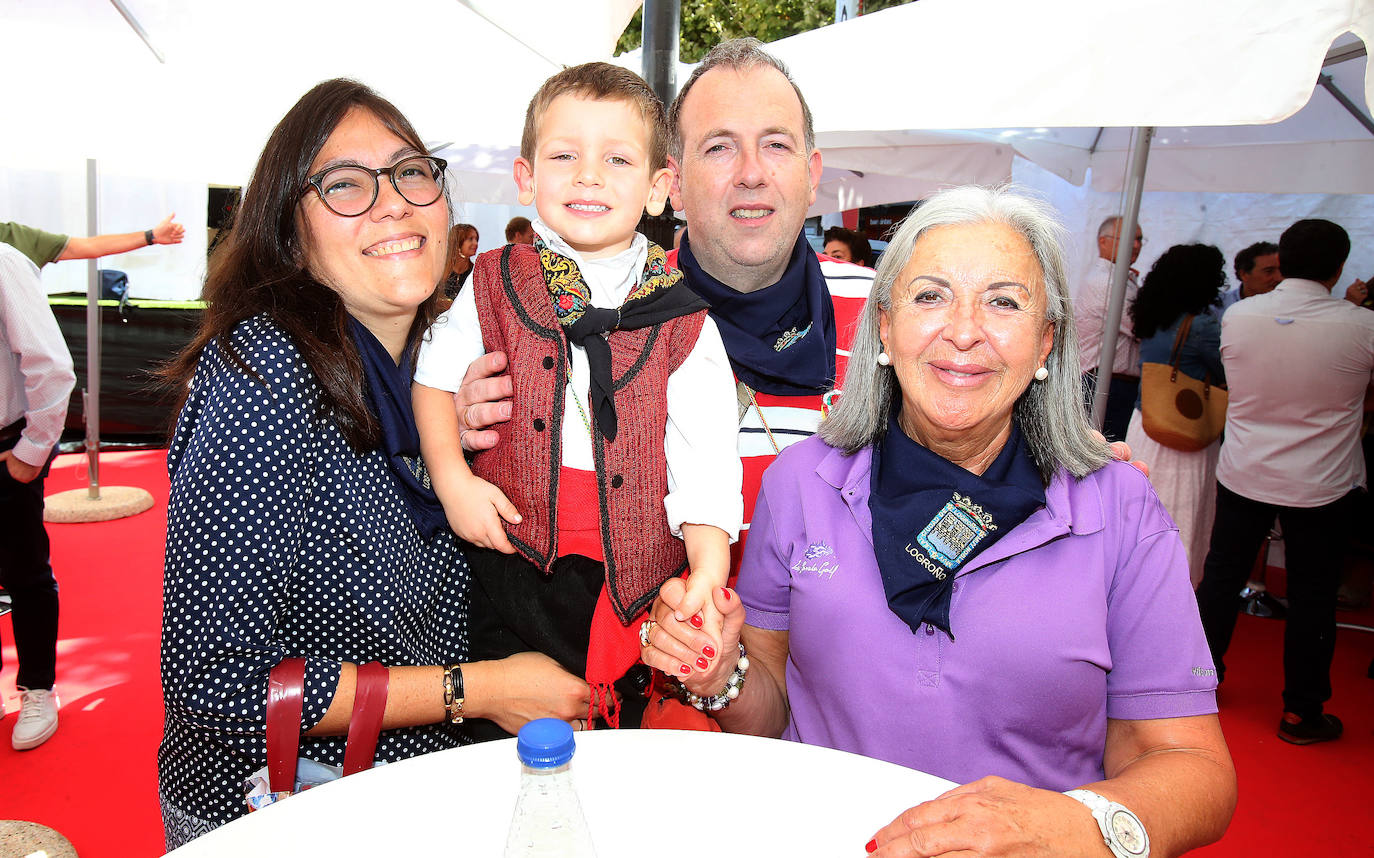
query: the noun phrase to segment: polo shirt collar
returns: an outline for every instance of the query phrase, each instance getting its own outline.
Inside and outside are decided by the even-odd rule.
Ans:
[[[1011,533],[969,561],[966,571],[995,563],[1068,534],[1085,535],[1102,530],[1106,522],[1105,501],[1097,482],[1089,477],[1079,481],[1061,470],[1045,490],[1046,506],[1035,512]],[[872,520],[869,504],[872,449],[866,446],[850,456],[838,448],[830,448],[815,468],[816,475],[839,492],[860,530],[872,543]]]

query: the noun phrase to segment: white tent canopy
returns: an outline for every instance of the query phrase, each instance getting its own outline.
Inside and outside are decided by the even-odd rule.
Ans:
[[[1374,137],[1327,92],[1317,87],[1318,73],[1333,41],[1359,46],[1374,26],[1374,1],[1294,0],[1117,0],[1058,0],[1049,16],[1045,6],[1009,0],[925,0],[774,42],[769,48],[788,64],[814,111],[818,139],[828,166],[918,179],[937,175],[942,163],[955,167],[946,183],[961,181],[962,164],[947,148],[1000,146],[1025,158],[1077,184],[1090,172],[1097,190],[1120,190],[1130,126],[1157,126],[1145,187],[1154,190],[1285,193],[1374,193]],[[1327,68],[1337,86],[1358,104],[1370,102],[1371,83],[1363,56]],[[864,77],[882,84],[856,88],[851,75],[836,74],[835,57],[863,57]],[[901,199],[876,188],[853,196],[864,205]]]
[[[13,83],[5,96],[9,123],[0,142],[0,220],[16,220],[56,232],[86,235],[85,158],[97,158],[100,174],[100,229],[104,232],[142,231],[173,210],[188,230],[183,246],[110,257],[101,265],[128,271],[134,293],[142,297],[190,297],[198,293],[206,245],[206,184],[243,185],[272,127],[298,98],[319,80],[342,76],[360,79],[394,102],[430,143],[469,147],[467,156],[457,159],[454,182],[487,202],[509,183],[509,160],[493,179],[489,155],[518,142],[527,98],[563,62],[585,61],[610,50],[638,0],[469,0],[408,0],[388,5],[362,0],[120,0],[162,57],[161,61],[109,0],[6,0],[0,29],[0,74]],[[49,291],[85,291],[85,266],[65,265],[44,270]],[[461,172],[474,163],[484,163],[471,176]]]
[[[1367,41],[1374,29],[1374,4],[1367,0],[1177,0],[1057,0],[1052,4],[1025,3],[1020,0],[924,0],[780,40],[769,48],[789,65],[812,105],[818,131],[952,128],[1245,125],[1277,122],[1297,112],[1307,102],[1330,44],[1348,30]],[[862,88],[836,66],[861,60],[866,79],[883,83]],[[1365,102],[1374,101],[1374,84],[1364,83]]]

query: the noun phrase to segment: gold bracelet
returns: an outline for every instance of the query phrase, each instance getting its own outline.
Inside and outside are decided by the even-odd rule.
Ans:
[[[463,709],[465,700],[462,668],[460,664],[453,664],[445,667],[443,675],[444,689],[444,703],[450,723],[455,724],[460,724],[464,722]]]

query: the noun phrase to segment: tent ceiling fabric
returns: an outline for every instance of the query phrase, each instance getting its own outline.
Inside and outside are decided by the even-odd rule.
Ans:
[[[1141,126],[1245,125],[1277,122],[1297,112],[1308,101],[1327,50],[1335,38],[1350,30],[1368,43],[1374,31],[1374,2],[1367,0],[1059,0],[1050,5],[1019,0],[924,0],[776,41],[769,48],[789,66],[813,108],[817,129],[879,130],[1064,126]],[[866,79],[886,84],[861,88],[836,65],[836,57],[862,58]],[[1363,85],[1365,103],[1374,102],[1374,87],[1367,78]]]
[[[518,41],[458,0],[413,0],[381,6],[371,0],[240,0],[124,0],[167,60],[160,64],[108,0],[8,0],[0,33],[0,69],[10,81],[33,80],[40,85],[11,87],[6,98],[11,117],[35,118],[30,133],[6,136],[0,163],[34,166],[94,156],[113,168],[232,184],[242,183],[274,124],[315,82],[335,76],[357,77],[397,104],[427,140],[506,146],[519,139],[527,95],[559,67],[526,46],[551,44],[571,20],[595,19],[629,4],[624,0],[558,0],[559,14],[546,17],[543,25],[520,22]]]
[[[554,63],[569,65],[603,59],[611,55],[619,38],[643,0],[605,0],[593,3],[570,3],[564,0],[457,0],[507,33],[514,36],[539,55]]]
[[[787,63],[812,108],[826,165],[931,180],[929,155],[945,145],[946,185],[968,181],[967,162],[949,154],[966,147],[1000,146],[1078,185],[1091,173],[1093,189],[1118,192],[1123,184],[1130,126],[1158,125],[1146,175],[1146,190],[1282,193],[1374,193],[1374,138],[1315,81],[1331,43],[1360,43],[1374,28],[1374,0],[1208,0],[1207,4],[1173,0],[1057,0],[1053,15],[1017,0],[924,0],[774,42],[768,47]],[[1364,56],[1324,69],[1353,101],[1368,103],[1369,77]],[[919,81],[909,96],[892,86],[855,87],[850,75],[836,74],[834,57],[861,57],[869,81]],[[895,182],[888,193],[866,173],[868,204],[909,199]]]

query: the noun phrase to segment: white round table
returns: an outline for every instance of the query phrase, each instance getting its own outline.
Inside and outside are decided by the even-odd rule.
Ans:
[[[778,740],[738,735],[664,730],[579,732],[572,772],[599,858],[720,855],[807,856],[861,855],[864,844],[899,813],[954,786],[948,780],[854,754]],[[513,739],[444,751],[376,768],[299,794],[219,828],[171,853],[179,857],[281,854],[501,856],[518,789],[520,767]]]

